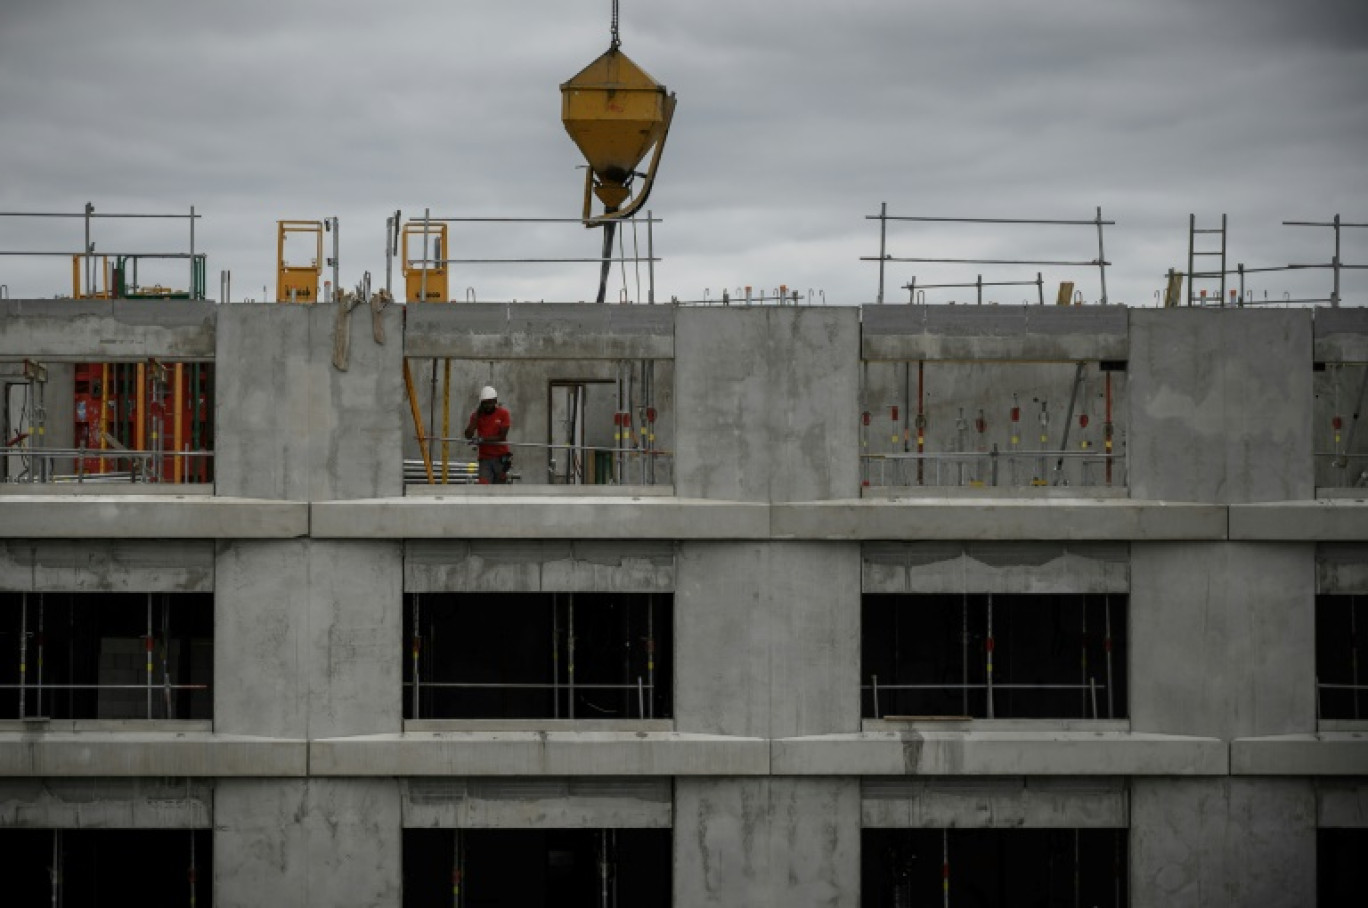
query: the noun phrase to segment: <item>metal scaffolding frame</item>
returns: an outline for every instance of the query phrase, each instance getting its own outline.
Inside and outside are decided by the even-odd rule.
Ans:
[[[74,271],[73,295],[80,298],[109,297],[113,294],[108,267],[109,258],[127,258],[133,261],[135,287],[137,260],[142,259],[184,259],[189,261],[189,294],[191,298],[202,299],[207,258],[205,254],[196,252],[195,222],[204,216],[196,213],[195,206],[191,205],[188,214],[134,213],[112,213],[96,212],[93,203],[87,201],[82,212],[0,212],[0,218],[78,218],[84,221],[84,239],[80,251],[0,250],[0,256],[49,256],[72,257],[74,268],[77,259],[81,260],[82,266],[79,277]],[[188,252],[98,251],[92,239],[92,221],[98,219],[134,220],[151,219],[188,220]],[[97,270],[103,270],[106,288],[103,292],[95,291]],[[97,269],[96,256],[103,258],[105,265],[102,269]]]
[[[1104,226],[1114,226],[1115,221],[1103,220],[1100,205],[1096,210],[1096,216],[1089,220],[1051,219],[975,218],[907,216],[888,215],[885,201],[877,215],[865,215],[866,220],[880,221],[879,255],[861,257],[860,261],[875,261],[880,263],[876,304],[883,304],[885,300],[885,267],[887,263],[913,263],[1098,267],[1101,286],[1100,305],[1107,305],[1106,267],[1112,263],[1106,261],[1104,247]],[[887,230],[888,222],[923,222],[962,224],[986,224],[1044,226],[1088,226],[1096,228],[1098,252],[1097,259],[1077,261],[1065,260],[902,257],[891,256],[888,251]],[[982,286],[1013,286],[1040,285],[1043,279],[1038,271],[1036,281],[983,282],[980,274],[978,282],[962,285],[948,284],[943,286],[978,286],[980,303]],[[914,295],[916,287],[915,278],[906,286]],[[1039,293],[1039,303],[1043,304],[1043,288]],[[943,285],[922,285],[923,289]],[[908,302],[915,302],[915,297]]]

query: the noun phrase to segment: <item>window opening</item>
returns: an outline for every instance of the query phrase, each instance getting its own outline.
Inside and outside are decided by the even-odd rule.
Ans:
[[[862,835],[862,907],[867,908],[905,908],[940,904],[985,906],[1056,905],[1119,906],[1127,905],[1127,829],[864,829]]]
[[[864,595],[862,611],[862,714],[868,718],[1054,718],[1117,719],[1127,716],[1126,637],[1127,597],[1119,594],[980,594]]]
[[[672,902],[672,854],[670,829],[405,829],[403,837],[403,905],[407,908],[538,908],[625,908],[644,905],[667,906]]]
[[[93,905],[122,900],[111,894],[123,893],[125,898],[135,893],[140,904],[213,906],[213,854],[211,830],[0,828],[0,852],[6,856],[5,895],[9,905]]]
[[[1324,906],[1350,905],[1359,903],[1368,884],[1368,864],[1363,860],[1368,851],[1368,828],[1322,828],[1317,831],[1317,904]]]
[[[0,593],[0,651],[9,657],[0,660],[0,718],[97,719],[208,719],[212,718],[213,626],[212,594],[160,593],[20,593]]]
[[[1361,636],[1368,628],[1368,596],[1354,595],[1317,595],[1316,600],[1316,661],[1318,718],[1340,720],[1368,719],[1368,686],[1365,682]]]
[[[578,593],[497,594],[415,593],[407,595],[404,636],[410,645],[404,671],[405,719],[478,718],[628,719],[669,718],[671,713],[672,594]]]

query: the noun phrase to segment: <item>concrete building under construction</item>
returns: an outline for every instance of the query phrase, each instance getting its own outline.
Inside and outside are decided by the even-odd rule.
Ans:
[[[7,442],[0,492],[0,839],[6,904],[89,904],[115,890],[148,904],[358,906],[1330,905],[1355,903],[1368,885],[1368,502],[1368,435],[1359,424],[1368,367],[1368,311],[1348,308],[1223,309],[1104,306],[449,305],[219,304],[205,300],[0,300],[0,360]],[[493,385],[513,415],[514,482],[474,484],[460,429],[482,385]]]

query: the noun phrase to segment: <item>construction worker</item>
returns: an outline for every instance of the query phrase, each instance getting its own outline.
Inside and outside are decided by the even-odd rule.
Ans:
[[[478,447],[478,484],[505,484],[511,464],[511,451],[506,442],[511,425],[511,414],[506,408],[499,406],[497,392],[493,387],[487,386],[481,390],[477,409],[471,413],[463,435]]]

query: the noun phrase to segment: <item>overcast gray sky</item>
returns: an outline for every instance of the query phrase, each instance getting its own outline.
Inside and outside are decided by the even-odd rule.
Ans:
[[[620,0],[622,50],[678,96],[678,110],[649,207],[656,217],[657,300],[719,298],[722,289],[791,287],[831,305],[875,300],[879,224],[868,219],[886,201],[890,215],[1085,220],[1103,209],[1110,301],[1153,306],[1167,268],[1186,268],[1189,214],[1212,227],[1227,213],[1229,267],[1330,262],[1330,229],[1282,226],[1283,220],[1368,222],[1368,1],[1348,0]],[[367,270],[382,284],[387,215],[577,217],[582,194],[581,158],[561,126],[559,85],[608,48],[611,0],[219,0],[0,0],[0,211],[145,212],[200,212],[195,248],[208,254],[210,297],[218,296],[220,270],[231,270],[234,300],[274,291],[276,220],[341,218],[341,283],[352,287]],[[888,254],[922,258],[1095,259],[1097,232],[1084,228],[892,223]],[[594,298],[595,265],[456,265],[452,296],[485,300]],[[602,239],[574,224],[454,226],[452,257],[590,257]],[[1097,268],[889,264],[886,299],[906,300],[905,283],[1045,279],[1049,299],[1060,280],[1073,280],[1089,302],[1101,296]],[[97,251],[186,251],[186,222],[97,220]],[[0,256],[0,281],[16,299],[70,293],[69,260]],[[82,244],[82,222],[0,218],[0,250],[77,251]],[[1328,271],[1251,275],[1256,299],[1329,295]],[[1368,266],[1368,229],[1344,230],[1342,261]],[[144,265],[141,281],[186,286],[186,267]],[[1368,270],[1344,274],[1345,304],[1368,305]],[[986,297],[1019,304],[1035,290],[1009,286]],[[927,302],[974,298],[965,290],[928,292]],[[637,275],[628,269],[626,293],[637,299]],[[624,287],[616,271],[609,298]]]

